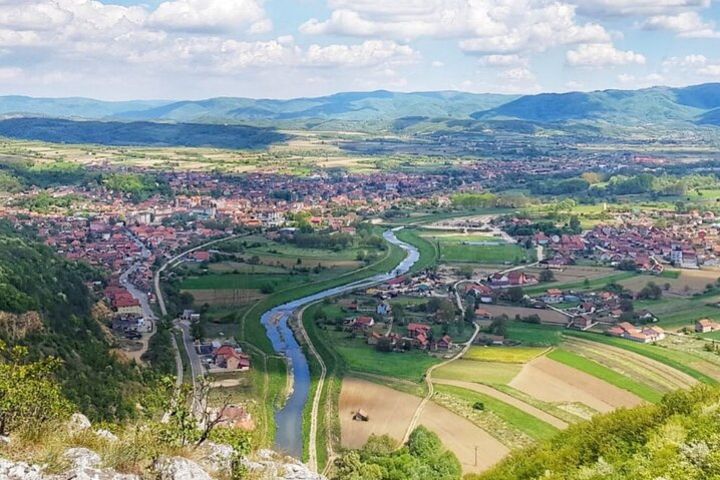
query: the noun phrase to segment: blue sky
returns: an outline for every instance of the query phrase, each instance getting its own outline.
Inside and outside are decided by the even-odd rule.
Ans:
[[[0,94],[25,94],[39,96],[87,96],[106,99],[154,98],[193,99],[220,96],[240,96],[282,98],[321,95],[340,91],[384,89],[406,91],[454,89],[477,92],[518,93],[677,85],[720,81],[720,5],[709,0],[147,0],[0,0]]]

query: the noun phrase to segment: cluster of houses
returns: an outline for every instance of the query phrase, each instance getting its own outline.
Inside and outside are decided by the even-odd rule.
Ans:
[[[608,335],[622,338],[636,342],[643,343],[651,343],[663,340],[666,336],[665,332],[660,326],[651,326],[637,327],[627,322],[622,322],[607,329],[606,332]]]
[[[214,341],[207,343],[196,342],[195,349],[211,373],[226,372],[226,371],[241,372],[248,371],[251,367],[251,358],[249,354],[244,353],[240,347],[227,343],[222,343],[218,341]]]

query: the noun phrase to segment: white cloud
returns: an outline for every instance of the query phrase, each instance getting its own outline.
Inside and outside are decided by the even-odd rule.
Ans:
[[[325,67],[330,66],[364,67],[381,64],[387,62],[410,62],[416,60],[418,56],[416,52],[408,46],[395,43],[391,41],[370,40],[357,45],[331,45],[327,46],[311,45],[305,53],[302,63],[308,65]]]
[[[572,66],[592,67],[615,66],[634,64],[645,64],[646,58],[641,54],[631,51],[624,51],[616,49],[612,44],[605,43],[603,44],[582,44],[577,49],[568,51],[566,54],[567,63]]]
[[[300,32],[307,34],[323,34],[390,38],[405,40],[423,37],[438,38],[459,38],[461,50],[472,53],[511,53],[523,51],[542,51],[553,46],[587,42],[601,42],[610,40],[610,36],[601,25],[594,23],[577,23],[574,6],[557,1],[545,0],[405,0],[390,2],[375,0],[329,0],[329,6],[334,9],[327,20],[311,19],[301,25]]]
[[[685,12],[675,15],[661,15],[648,18],[641,26],[647,30],[668,30],[677,33],[679,36],[689,38],[720,38],[720,32],[715,31],[713,22],[705,22],[697,12],[692,11],[690,12]]]
[[[682,57],[670,57],[662,62],[662,67],[664,70],[681,69],[701,67],[708,63],[708,59],[704,55],[698,54],[692,54]]]
[[[634,88],[642,88],[656,86],[665,81],[665,79],[661,74],[654,73],[642,76],[638,76],[630,74],[620,74],[617,78],[620,83],[626,86]]]
[[[498,77],[504,80],[515,82],[534,81],[536,77],[528,68],[520,67],[506,70],[500,73]]]
[[[481,56],[478,63],[482,66],[495,67],[520,66],[526,66],[529,62],[527,58],[514,54],[505,55],[497,54]]]
[[[605,17],[614,16],[642,16],[668,14],[695,8],[704,8],[710,6],[710,0],[575,0],[570,2],[578,6],[579,12],[585,15]]]
[[[445,66],[445,63],[441,61],[436,60],[431,62],[431,66],[434,68],[441,68]]]
[[[172,0],[161,3],[148,19],[149,25],[165,29],[194,32],[230,32],[248,28],[252,31],[263,32],[268,31],[271,27],[271,23],[266,17],[261,1],[257,0]]]

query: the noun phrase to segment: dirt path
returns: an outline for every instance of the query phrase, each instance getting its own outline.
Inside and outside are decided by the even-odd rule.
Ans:
[[[559,429],[564,429],[568,427],[568,423],[533,406],[525,402],[493,388],[489,386],[481,384],[451,380],[444,380],[438,379],[433,382],[440,384],[454,386],[477,392],[494,398],[514,407],[539,419]]]
[[[417,408],[408,426],[402,442],[404,445],[408,440],[410,435],[417,425],[424,408],[434,394],[434,389],[432,377],[432,372],[436,369],[447,365],[462,357],[472,345],[480,330],[480,326],[475,323],[475,330],[469,341],[465,345],[461,351],[452,358],[448,360],[432,366],[426,371],[425,379],[428,389],[427,393],[420,404]]]
[[[510,382],[510,386],[543,401],[549,402],[572,403],[582,403],[595,410],[602,413],[609,412],[619,407],[632,407],[644,403],[641,399],[635,395],[585,373],[544,357],[540,357],[526,364],[518,375]]]
[[[569,338],[565,342],[569,349],[585,356],[599,363],[656,388],[666,392],[688,387],[698,383],[695,379],[686,374],[666,365],[646,357],[620,348],[581,339]]]
[[[316,389],[313,395],[312,407],[310,416],[311,422],[310,427],[308,447],[308,454],[309,458],[308,463],[309,468],[313,471],[318,471],[317,454],[317,438],[319,411],[320,402],[327,372],[327,369],[324,361],[317,351],[306,330],[303,323],[303,315],[306,309],[310,305],[305,305],[297,314],[297,322],[299,330],[309,349],[311,354],[316,358],[321,368],[321,370]]]

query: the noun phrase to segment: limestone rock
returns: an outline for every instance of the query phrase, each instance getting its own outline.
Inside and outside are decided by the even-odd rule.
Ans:
[[[0,479],[5,480],[42,480],[42,475],[39,467],[35,466],[31,466],[23,462],[13,462],[0,458]]]
[[[84,415],[80,413],[74,413],[71,417],[67,425],[68,430],[72,433],[80,432],[88,429],[92,427],[90,420]]]
[[[159,460],[155,465],[158,480],[212,480],[209,474],[198,464],[190,460],[180,457],[166,457]]]

